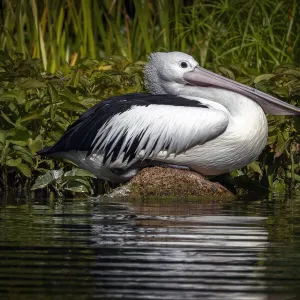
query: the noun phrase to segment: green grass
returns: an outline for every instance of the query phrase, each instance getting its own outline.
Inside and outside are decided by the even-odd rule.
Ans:
[[[191,53],[204,66],[212,66],[232,63],[264,72],[272,71],[274,66],[284,63],[294,62],[299,63],[300,35],[300,2],[296,0],[285,1],[273,0],[248,1],[244,0],[235,0],[191,1],[184,5],[184,0],[128,1],[63,0],[28,1],[22,0],[2,0],[3,12],[0,21],[0,46],[3,51],[24,53],[27,58],[41,58],[45,69],[52,72],[65,69],[66,64],[74,65],[77,61],[85,58],[102,59],[111,55],[122,55],[135,61],[144,60],[150,52],[176,50]]]

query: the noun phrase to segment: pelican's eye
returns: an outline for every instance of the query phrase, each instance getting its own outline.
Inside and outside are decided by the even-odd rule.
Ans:
[[[188,68],[189,67],[189,63],[185,61],[181,61],[179,64],[181,68]]]

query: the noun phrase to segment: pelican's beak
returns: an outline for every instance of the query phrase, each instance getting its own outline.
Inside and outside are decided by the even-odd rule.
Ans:
[[[201,67],[197,66],[194,70],[189,72],[185,73],[183,77],[185,81],[189,84],[197,86],[207,86],[234,91],[252,99],[260,105],[266,113],[277,115],[300,115],[300,108],[294,106],[276,98],[258,90],[242,84],[212,72]]]

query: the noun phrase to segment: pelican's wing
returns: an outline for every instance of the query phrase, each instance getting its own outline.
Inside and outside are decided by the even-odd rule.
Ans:
[[[170,95],[131,94],[111,98],[96,105],[81,116],[74,124],[70,126],[65,134],[46,154],[63,151],[78,150],[88,151],[88,155],[95,153],[100,153],[104,155],[104,163],[110,164],[119,159],[128,163],[142,154],[142,159],[154,159],[161,151],[165,151],[169,154],[179,154],[196,145],[205,143],[224,132],[229,122],[227,114],[223,111],[209,108],[198,101]]]

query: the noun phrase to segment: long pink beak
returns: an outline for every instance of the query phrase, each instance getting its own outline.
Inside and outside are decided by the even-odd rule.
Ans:
[[[294,106],[276,98],[258,90],[242,84],[235,81],[227,78],[205,69],[199,66],[198,66],[192,71],[184,74],[184,80],[189,84],[197,86],[207,86],[234,91],[252,99],[260,105],[266,113],[277,115],[300,115],[300,108]]]

